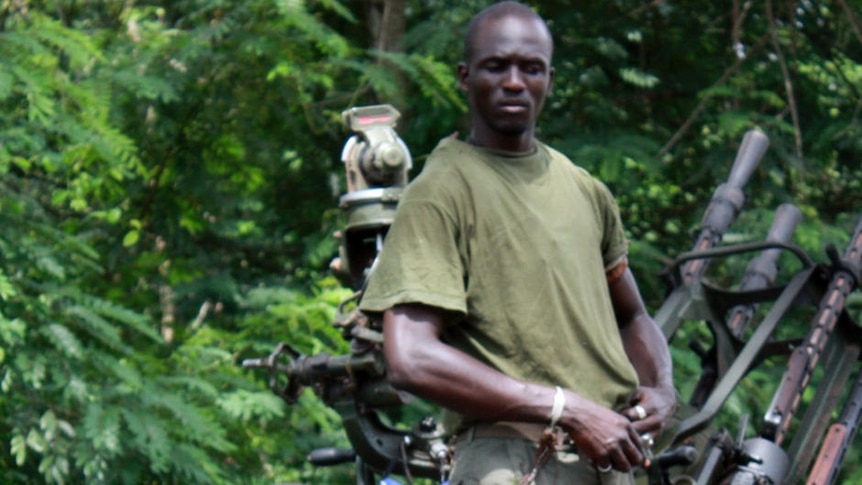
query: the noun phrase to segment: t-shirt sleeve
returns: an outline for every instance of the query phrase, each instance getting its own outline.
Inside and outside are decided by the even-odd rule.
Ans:
[[[622,222],[618,205],[610,190],[602,183],[597,181],[599,202],[603,224],[602,252],[603,258],[603,262],[606,268],[616,264],[628,251],[628,241],[625,235],[623,223]]]
[[[360,304],[360,309],[372,313],[381,312],[398,304],[419,303],[461,313],[466,313],[466,295],[463,264],[458,248],[458,232],[455,220],[438,204],[422,198],[408,198],[401,200],[394,220],[385,239],[384,246],[374,267]]]

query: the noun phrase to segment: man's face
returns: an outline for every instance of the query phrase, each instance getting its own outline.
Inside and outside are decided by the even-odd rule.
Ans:
[[[552,86],[553,70],[550,64],[552,52],[552,42],[545,28],[537,20],[518,16],[507,16],[497,19],[487,20],[479,26],[472,47],[472,54],[469,64],[459,64],[459,78],[461,89],[467,93],[472,111],[473,136],[480,144],[496,148],[512,149],[511,139],[519,139],[531,146],[536,119]]]

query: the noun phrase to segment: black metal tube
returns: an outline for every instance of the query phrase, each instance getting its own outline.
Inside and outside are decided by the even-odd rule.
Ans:
[[[760,161],[769,145],[769,139],[764,133],[758,130],[750,130],[744,137],[736,156],[727,182],[719,186],[715,191],[701,223],[701,231],[696,240],[693,251],[700,251],[708,249],[718,244],[729,226],[734,222],[741,209],[745,199],[742,189]],[[693,260],[684,265],[682,273],[683,281],[687,282],[696,281],[703,273],[708,265],[708,260]]]
[[[781,253],[781,249],[766,249],[757,257],[752,259],[747,266],[745,274],[740,284],[740,290],[749,290],[763,288],[774,283],[777,273],[777,260]],[[801,211],[792,204],[783,204],[777,208],[775,218],[767,236],[768,241],[788,243],[796,227],[801,219]],[[739,338],[743,335],[756,309],[756,305],[738,305],[730,310],[727,322],[732,335]]]

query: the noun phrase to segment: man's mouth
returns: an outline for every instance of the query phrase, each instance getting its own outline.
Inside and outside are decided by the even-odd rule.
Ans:
[[[528,107],[527,103],[522,102],[518,101],[505,101],[498,104],[501,110],[502,111],[508,113],[520,113],[526,111]]]

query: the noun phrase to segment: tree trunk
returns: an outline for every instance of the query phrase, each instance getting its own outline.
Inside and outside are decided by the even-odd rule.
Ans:
[[[406,28],[405,8],[407,0],[370,0],[367,11],[372,42],[372,47],[383,51],[399,52],[403,51],[402,39]]]
[[[370,48],[388,52],[403,52],[403,38],[406,27],[406,19],[405,14],[406,0],[369,0],[367,7],[368,26],[371,39]],[[396,96],[378,100],[381,102],[395,105],[402,113],[407,107],[406,101],[407,97],[407,83],[404,74],[397,66],[390,63],[384,63],[391,71],[398,88]]]

